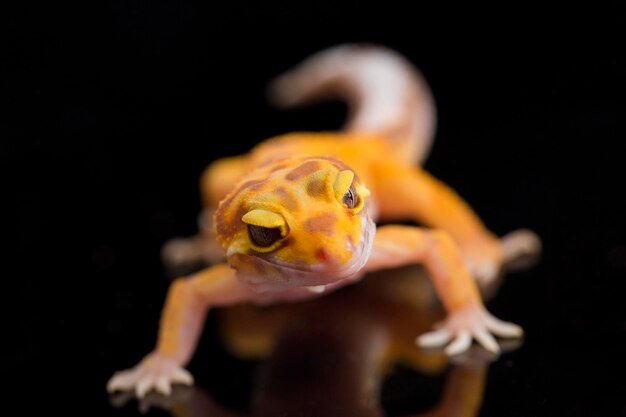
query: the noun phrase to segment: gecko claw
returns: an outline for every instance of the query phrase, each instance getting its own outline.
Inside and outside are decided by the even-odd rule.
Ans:
[[[494,354],[499,354],[500,348],[494,336],[507,337],[519,337],[523,335],[522,328],[512,323],[502,321],[494,317],[482,306],[470,306],[451,313],[447,319],[440,324],[436,330],[424,334],[416,338],[416,344],[421,347],[426,348],[441,347],[450,342],[445,349],[446,354],[451,356],[459,354],[469,349],[474,339],[486,350]]]
[[[470,332],[465,331],[461,331],[451,343],[450,343],[445,350],[445,353],[450,356],[456,355],[468,350],[472,343],[472,338],[469,333]]]
[[[136,396],[141,399],[145,397],[147,393],[153,390],[166,396],[170,395],[172,391],[172,384],[192,385],[194,382],[193,378],[189,372],[179,366],[175,360],[158,353],[151,353],[135,367],[124,371],[116,372],[107,383],[107,390],[110,394],[116,391],[127,391],[134,390]]]

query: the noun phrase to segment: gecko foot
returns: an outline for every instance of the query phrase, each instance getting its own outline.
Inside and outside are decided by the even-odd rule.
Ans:
[[[450,342],[445,349],[446,354],[452,356],[463,352],[470,348],[474,338],[487,350],[494,353],[500,353],[500,348],[493,335],[504,337],[520,337],[523,333],[522,328],[512,323],[501,321],[492,315],[481,305],[475,305],[451,312],[447,319],[435,326],[436,330],[423,334],[416,339],[416,343],[421,347],[438,347],[443,346]]]
[[[137,404],[138,410],[143,414],[147,413],[150,409],[160,409],[168,411],[172,410],[175,406],[188,403],[194,395],[196,391],[194,387],[183,385],[177,385],[172,387],[171,394],[167,396],[154,391],[148,392],[143,398],[139,398]],[[134,391],[118,391],[110,394],[109,400],[111,405],[116,408],[122,408],[136,398]]]
[[[120,391],[134,390],[137,397],[142,398],[152,389],[167,396],[171,393],[172,388],[172,384],[178,383],[186,385],[192,385],[194,381],[190,373],[181,367],[174,359],[158,353],[151,353],[133,368],[127,370],[116,372],[107,383],[107,391],[111,392]]]
[[[537,234],[530,230],[524,229],[519,229],[508,234],[501,238],[501,242],[504,258],[505,267],[507,271],[523,270],[537,263],[540,257],[542,249],[542,243]]]

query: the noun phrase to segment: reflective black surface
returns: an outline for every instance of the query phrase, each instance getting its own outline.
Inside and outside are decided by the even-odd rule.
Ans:
[[[217,157],[239,153],[266,137],[289,131],[339,128],[346,109],[336,102],[293,111],[277,111],[264,104],[264,85],[270,78],[316,50],[345,41],[374,41],[398,49],[421,68],[432,87],[440,111],[437,138],[427,169],[459,191],[497,234],[528,226],[544,239],[544,256],[534,268],[509,274],[487,307],[499,317],[521,324],[527,333],[522,343],[493,361],[478,351],[454,364],[437,354],[405,353],[415,360],[392,362],[382,369],[374,347],[389,339],[390,325],[402,324],[405,343],[427,326],[432,311],[376,293],[374,282],[280,313],[292,322],[279,330],[270,310],[253,314],[238,326],[253,326],[266,350],[243,359],[228,349],[236,344],[237,310],[211,315],[191,368],[198,386],[172,400],[171,407],[182,415],[306,416],[311,415],[407,416],[438,409],[449,416],[471,396],[481,416],[624,415],[624,281],[626,277],[626,221],[624,153],[618,149],[625,137],[626,60],[611,35],[569,27],[562,11],[514,11],[525,20],[521,26],[466,17],[455,23],[446,11],[423,11],[419,16],[396,8],[305,6],[301,11],[285,6],[214,6],[184,2],[114,3],[104,10],[74,9],[61,20],[34,18],[16,26],[5,53],[6,115],[0,149],[5,204],[8,208],[3,296],[7,399],[25,414],[53,410],[66,414],[123,416],[139,414],[137,401],[108,397],[103,386],[115,370],[133,365],[154,345],[159,314],[170,277],[160,264],[159,251],[165,239],[194,233],[199,204],[197,179],[204,166]],[[622,26],[623,10],[581,10],[579,21],[598,21],[608,31]],[[514,43],[505,34],[539,32],[544,25],[562,35]],[[151,415],[167,415],[163,398],[152,398]],[[388,273],[388,281],[404,281],[405,270]],[[233,326],[231,340],[219,337],[227,322]],[[477,26],[492,29],[486,38],[473,34]],[[403,32],[391,34],[380,23],[393,23]],[[415,296],[430,294],[416,281]],[[449,39],[443,33],[460,32]]]

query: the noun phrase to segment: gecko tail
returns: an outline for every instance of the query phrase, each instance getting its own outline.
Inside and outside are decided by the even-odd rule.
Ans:
[[[344,128],[347,132],[382,135],[390,140],[400,156],[411,163],[423,163],[428,155],[432,145],[436,124],[436,106],[429,87],[421,73],[401,55],[387,48],[371,45],[345,44],[316,53],[291,70],[279,76],[270,84],[269,99],[279,107],[291,107],[329,97],[336,97],[346,101],[349,109],[349,116]]]

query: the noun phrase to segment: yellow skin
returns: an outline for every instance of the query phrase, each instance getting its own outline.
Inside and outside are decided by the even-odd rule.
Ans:
[[[499,348],[493,336],[516,337],[522,334],[521,327],[500,321],[486,311],[473,276],[488,281],[495,276],[503,261],[524,249],[525,239],[512,239],[508,245],[488,231],[466,203],[452,190],[413,164],[406,153],[415,146],[408,140],[395,141],[393,135],[349,131],[342,133],[296,133],[268,140],[254,148],[249,154],[215,162],[203,174],[201,186],[207,212],[214,212],[212,222],[204,220],[203,234],[185,243],[185,253],[192,257],[212,253],[215,240],[219,243],[227,260],[172,284],[165,304],[156,349],[134,368],[114,375],[107,386],[110,391],[132,389],[141,397],[152,388],[169,395],[172,383],[192,383],[191,375],[183,369],[193,354],[207,311],[211,308],[246,302],[261,304],[300,300],[318,296],[359,280],[366,272],[421,262],[427,269],[448,316],[440,328],[416,339],[420,346],[439,346],[447,344],[446,353],[456,354],[468,349],[473,338],[489,351],[497,352]],[[392,225],[377,228],[373,220],[391,220],[400,218],[411,219],[434,228]]]

